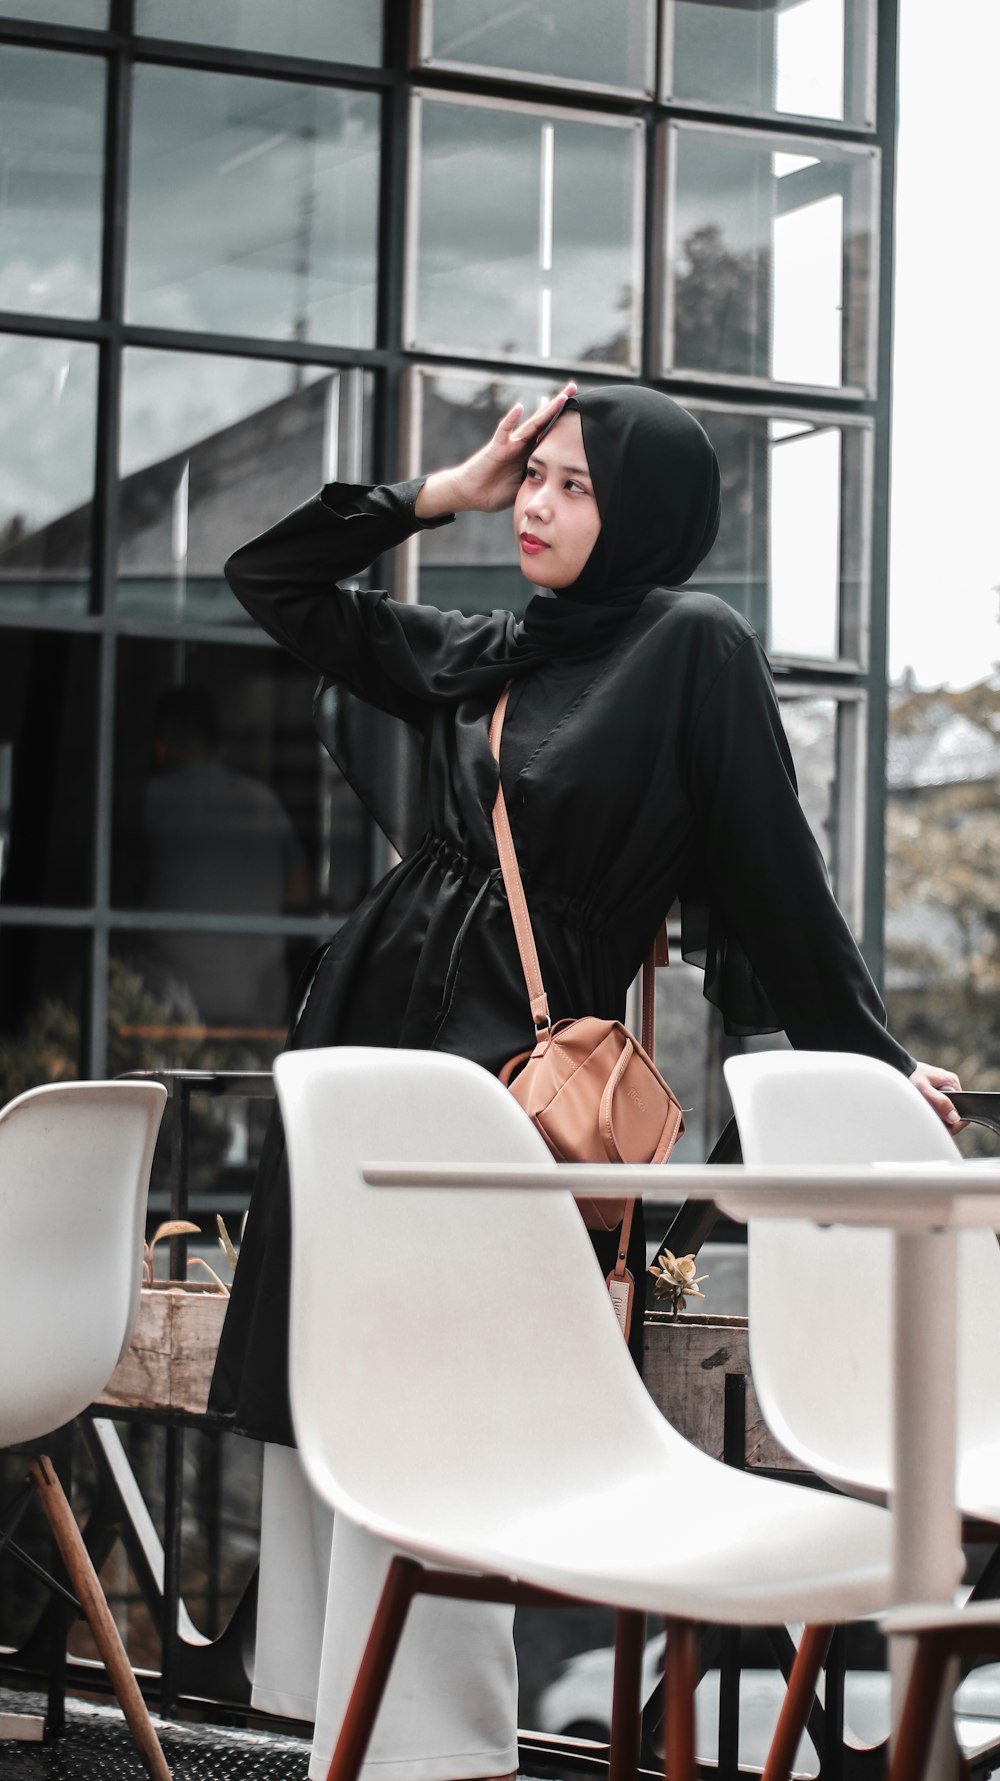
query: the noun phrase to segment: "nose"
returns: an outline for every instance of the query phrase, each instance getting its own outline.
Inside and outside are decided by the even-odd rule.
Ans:
[[[523,510],[525,518],[532,516],[544,517],[548,511],[548,503],[544,491],[544,485],[539,483],[528,484],[530,491],[525,502]]]

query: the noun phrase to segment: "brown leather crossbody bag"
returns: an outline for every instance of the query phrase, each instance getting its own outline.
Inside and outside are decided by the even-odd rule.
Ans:
[[[510,908],[536,1036],[535,1047],[508,1060],[499,1076],[528,1114],[558,1161],[663,1163],[685,1128],[681,1106],[653,1062],[655,946],[642,970],[642,1045],[620,1021],[589,1016],[552,1023],[502,788],[499,782],[492,817],[502,875]],[[621,1225],[617,1262],[608,1283],[624,1329],[630,1312],[631,1284],[625,1265],[634,1201],[577,1200],[587,1228],[612,1231]],[[490,729],[490,745],[498,764],[503,724],[510,690],[507,685],[494,711]]]

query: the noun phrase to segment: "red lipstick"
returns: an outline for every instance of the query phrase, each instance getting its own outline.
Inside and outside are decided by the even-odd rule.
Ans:
[[[528,532],[523,532],[519,538],[520,548],[527,554],[536,554],[548,548],[547,543]]]

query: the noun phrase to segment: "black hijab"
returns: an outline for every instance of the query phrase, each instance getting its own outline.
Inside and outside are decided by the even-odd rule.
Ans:
[[[548,660],[604,654],[628,628],[647,593],[655,586],[675,588],[686,582],[713,545],[720,520],[720,477],[715,453],[701,426],[669,396],[639,385],[615,385],[583,392],[563,405],[580,414],[585,449],[602,528],[580,577],[568,587],[532,597],[520,622],[510,614],[477,615],[446,629],[436,647],[427,636],[416,654],[394,601],[384,602],[385,646],[397,663],[400,688],[415,698],[456,703],[456,740],[485,811],[491,806],[496,774],[486,737],[489,715],[504,685]],[[417,738],[402,721],[366,707],[334,682],[323,681],[314,704],[314,722],[321,741],[398,851],[405,854],[415,841]]]
[[[720,476],[715,452],[699,423],[666,394],[636,385],[613,385],[571,397],[562,409],[580,412],[585,452],[601,521],[601,532],[578,580],[552,597],[536,596],[527,607],[522,628],[523,646],[547,656],[588,653],[606,646],[630,620],[651,587],[677,588],[686,582],[711,549],[718,530],[720,511]]]

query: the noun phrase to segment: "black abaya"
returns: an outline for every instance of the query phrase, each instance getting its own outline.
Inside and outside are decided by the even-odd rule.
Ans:
[[[488,716],[511,659],[519,676],[504,732],[501,771],[552,1015],[623,1016],[626,994],[659,923],[677,898],[700,913],[708,993],[735,1033],[784,1029],[795,1047],[866,1052],[910,1073],[915,1063],[886,1031],[883,1006],[831,891],[823,860],[802,812],[766,657],[746,622],[714,596],[655,588],[639,596],[618,626],[579,655],[517,659],[518,629],[509,613],[467,617],[336,587],[419,527],[413,511],[418,483],[392,490],[333,485],[234,555],[226,570],[237,597],[271,636],[367,704],[401,722],[420,751],[419,839],[340,930],[322,957],[289,1044],[295,1047],[355,1043],[438,1049],[471,1058],[493,1072],[533,1040],[528,1004],[489,819],[496,776],[487,741]],[[287,1443],[288,1186],[279,1124],[274,1121],[265,1146],[212,1390],[211,1404],[246,1434]],[[633,1248],[637,1282],[645,1275],[640,1229]],[[481,690],[467,690],[479,664],[486,664]]]

